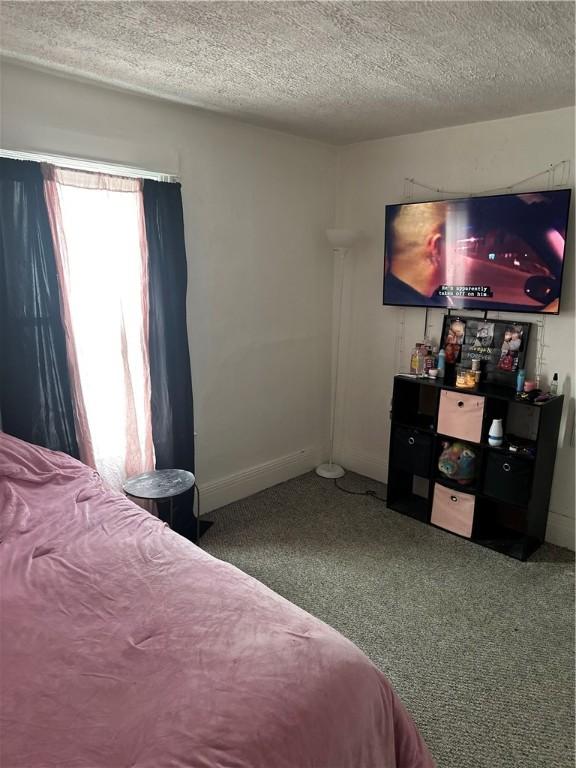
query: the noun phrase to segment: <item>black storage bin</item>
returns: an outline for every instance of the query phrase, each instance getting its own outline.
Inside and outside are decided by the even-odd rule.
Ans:
[[[484,486],[484,494],[491,497],[519,506],[527,506],[530,500],[533,474],[533,460],[525,459],[501,452],[495,451],[489,451],[487,459]]]
[[[430,466],[432,447],[432,436],[417,430],[397,426],[394,430],[392,441],[391,464],[397,469],[426,478],[430,477]]]

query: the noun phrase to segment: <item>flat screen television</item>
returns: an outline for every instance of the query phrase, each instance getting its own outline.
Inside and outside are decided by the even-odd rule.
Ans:
[[[571,189],[390,205],[386,206],[384,285],[384,305],[391,305],[558,314],[559,310]]]

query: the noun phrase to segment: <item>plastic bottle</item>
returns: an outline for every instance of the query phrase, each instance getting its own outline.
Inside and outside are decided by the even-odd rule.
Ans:
[[[419,344],[416,344],[411,353],[410,364],[410,374],[418,374],[418,362]]]
[[[445,359],[446,357],[444,349],[440,349],[438,356],[437,369],[438,367],[438,375],[437,373],[438,378],[443,378],[445,373]]]
[[[431,346],[427,346],[424,361],[424,371],[427,376],[430,369],[434,368],[435,356]]]
[[[522,393],[526,376],[526,372],[525,369],[519,369],[517,374],[516,389],[516,394]]]
[[[420,344],[418,347],[417,362],[417,376],[423,376],[425,372],[425,366],[426,348],[424,344]]]
[[[552,396],[556,396],[558,392],[558,373],[554,373],[552,381],[550,385],[549,391]]]

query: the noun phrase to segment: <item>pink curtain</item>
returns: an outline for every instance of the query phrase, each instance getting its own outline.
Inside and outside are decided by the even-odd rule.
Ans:
[[[78,443],[82,460],[97,469],[111,487],[120,488],[125,477],[155,468],[152,438],[148,349],[148,259],[141,180],[61,168],[44,165],[45,192],[56,255]]]

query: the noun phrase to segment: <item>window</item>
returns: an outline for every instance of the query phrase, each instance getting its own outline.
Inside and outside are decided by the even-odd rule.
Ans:
[[[148,353],[148,291],[147,254],[140,180],[50,167],[46,184],[46,195],[57,254],[56,259],[62,290],[62,301],[79,444],[83,460],[94,466],[111,487],[120,488],[126,476],[153,469],[154,465],[150,408],[150,379]]]

